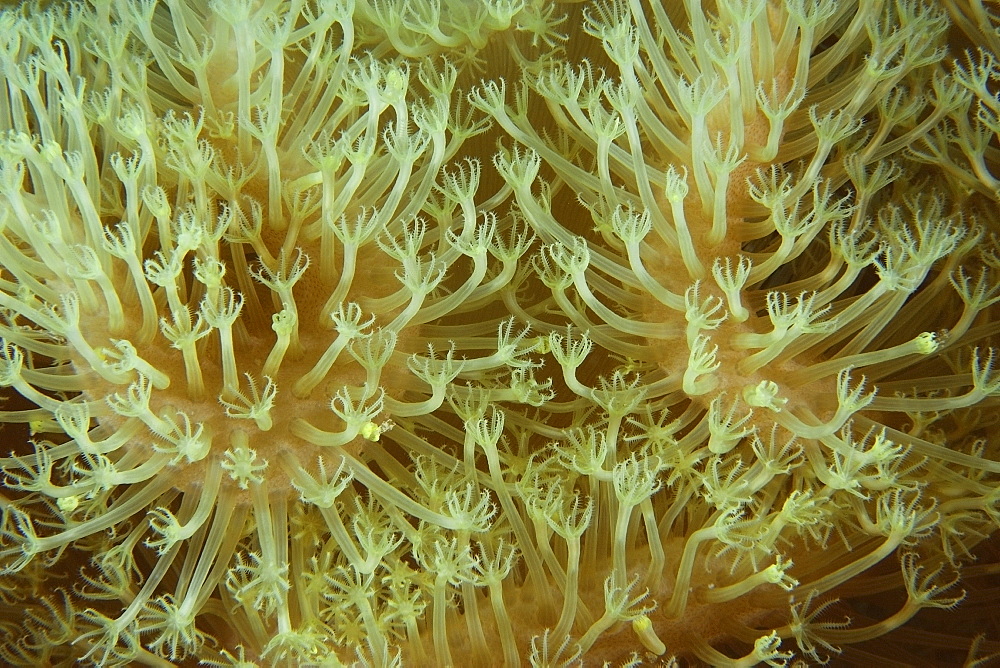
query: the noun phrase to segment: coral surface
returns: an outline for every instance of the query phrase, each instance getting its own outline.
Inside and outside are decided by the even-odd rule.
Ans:
[[[0,8],[0,438],[0,658],[11,665],[410,666],[793,665],[934,662],[983,666],[1000,647],[999,630],[981,622],[998,598],[1000,487],[1000,12],[982,0],[72,0]]]

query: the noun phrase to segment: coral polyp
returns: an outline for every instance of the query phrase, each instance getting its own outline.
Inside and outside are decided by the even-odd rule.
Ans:
[[[810,665],[833,658],[870,664],[871,644],[937,609],[958,628],[990,599],[974,590],[996,567],[992,546],[1000,517],[998,402],[997,80],[998,18],[978,2],[741,0],[678,3],[421,0],[83,0],[64,4],[35,2],[0,10],[0,371],[5,429],[0,556],[3,661],[16,665],[483,665]],[[924,655],[983,661],[1000,643],[965,630],[921,636]]]

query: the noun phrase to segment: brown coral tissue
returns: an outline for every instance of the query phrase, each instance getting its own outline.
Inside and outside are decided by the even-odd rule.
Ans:
[[[540,666],[986,666],[1000,657],[1000,437],[1000,5],[981,0],[35,0],[0,7],[0,663],[17,666]]]

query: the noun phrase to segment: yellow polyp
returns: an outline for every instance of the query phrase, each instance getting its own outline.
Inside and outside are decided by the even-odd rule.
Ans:
[[[70,495],[72,496],[61,497],[57,499],[57,505],[62,512],[70,514],[78,508],[80,504],[80,497],[77,495]]]
[[[373,442],[379,441],[382,431],[381,426],[373,422],[368,422],[362,426],[360,432],[360,436],[366,440]]]
[[[663,655],[666,651],[666,646],[658,637],[648,616],[643,615],[632,621],[632,628],[645,648],[657,656]]]

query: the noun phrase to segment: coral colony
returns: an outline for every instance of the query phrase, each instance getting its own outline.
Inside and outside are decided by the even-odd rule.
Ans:
[[[1,421],[0,658],[11,665],[406,666],[796,666],[874,660],[880,650],[986,664],[1000,643],[971,624],[992,601],[988,579],[1000,566],[989,540],[1000,523],[1000,13],[982,0],[593,0],[80,0],[10,4],[0,11],[0,351]],[[936,629],[894,639],[930,614]]]

